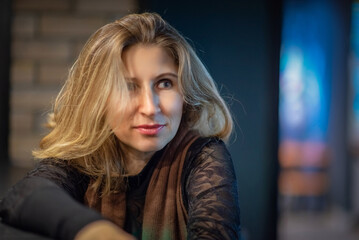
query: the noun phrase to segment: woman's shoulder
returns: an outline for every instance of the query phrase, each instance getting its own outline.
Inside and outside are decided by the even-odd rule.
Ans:
[[[200,159],[205,160],[209,158],[222,159],[222,160],[231,158],[230,154],[227,148],[225,143],[220,138],[214,137],[198,137],[191,145],[187,153],[187,161],[199,160]]]
[[[207,169],[220,168],[223,170],[233,171],[233,165],[231,156],[227,148],[225,143],[220,139],[216,137],[200,137],[194,141],[189,148],[186,157],[183,168],[182,177],[182,181],[186,181],[190,175],[193,175],[193,173],[205,171]]]
[[[27,174],[30,175],[36,175],[52,177],[56,178],[65,175],[81,176],[82,174],[68,161],[60,159],[56,159],[49,158],[45,159],[42,159],[38,161],[37,162],[34,169]]]
[[[27,174],[27,177],[38,177],[49,180],[68,192],[77,199],[81,199],[82,194],[86,189],[90,180],[88,176],[82,173],[75,168],[69,161],[58,159],[42,159],[37,163],[35,168]]]

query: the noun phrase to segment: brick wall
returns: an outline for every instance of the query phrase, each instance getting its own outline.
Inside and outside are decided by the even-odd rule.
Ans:
[[[13,165],[28,166],[33,165],[31,150],[38,146],[39,141],[47,131],[43,125],[46,121],[46,113],[51,110],[51,105],[66,78],[69,69],[73,63],[83,45],[91,34],[97,29],[105,24],[121,17],[129,13],[135,12],[137,8],[137,0],[13,0],[13,11],[14,15],[12,29],[11,98],[10,127],[10,155]]]

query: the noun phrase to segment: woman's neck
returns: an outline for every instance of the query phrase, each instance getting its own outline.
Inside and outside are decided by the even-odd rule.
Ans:
[[[130,159],[126,158],[125,162],[126,166],[126,173],[129,175],[135,175],[139,174],[146,165],[148,163],[149,159],[144,160],[138,159],[139,160]]]
[[[127,146],[121,146],[122,149],[124,153],[124,158],[126,174],[131,175],[138,175],[147,164],[154,154],[156,152],[141,152]]]

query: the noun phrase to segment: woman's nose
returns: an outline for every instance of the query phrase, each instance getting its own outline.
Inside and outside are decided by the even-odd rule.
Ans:
[[[143,114],[150,116],[154,115],[160,111],[159,102],[159,97],[157,93],[152,89],[149,89],[145,90],[141,93],[140,112]]]

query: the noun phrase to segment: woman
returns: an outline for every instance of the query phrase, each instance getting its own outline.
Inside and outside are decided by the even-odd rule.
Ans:
[[[0,205],[0,215],[5,222],[21,228],[41,233],[59,239],[215,239],[239,239],[239,210],[236,180],[231,158],[222,140],[227,140],[232,130],[232,120],[228,109],[220,96],[212,79],[191,47],[180,34],[155,13],[132,14],[99,29],[87,42],[71,70],[68,78],[54,105],[49,121],[51,132],[42,139],[39,150],[34,151],[34,156],[41,160],[37,168],[11,189]]]

